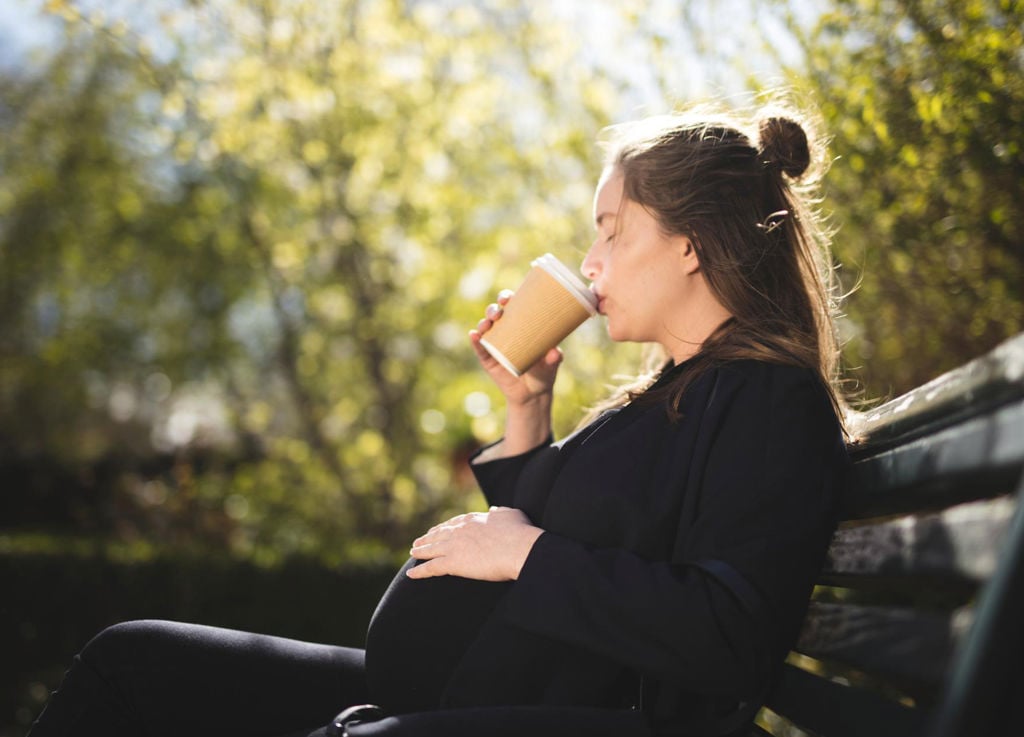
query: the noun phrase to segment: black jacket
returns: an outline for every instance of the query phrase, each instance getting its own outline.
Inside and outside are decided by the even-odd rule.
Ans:
[[[641,706],[655,725],[671,723],[682,715],[691,722],[734,710],[738,702],[759,698],[795,638],[835,523],[835,509],[847,464],[842,436],[826,392],[810,371],[751,361],[732,363],[705,373],[686,393],[679,422],[671,423],[663,404],[638,402],[605,416],[562,442],[539,447],[523,455],[472,465],[489,504],[522,508],[544,532],[534,546],[516,583],[497,584],[447,577],[414,582],[399,575],[377,609],[366,646],[371,693],[395,711],[482,705],[525,704],[619,707]]]

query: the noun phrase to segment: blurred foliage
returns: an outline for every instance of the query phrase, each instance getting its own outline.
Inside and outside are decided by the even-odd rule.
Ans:
[[[497,395],[481,378],[464,335],[499,288],[516,285],[533,257],[549,250],[574,264],[590,241],[589,202],[599,163],[593,134],[608,121],[617,83],[579,65],[563,20],[512,3],[235,1],[167,5],[160,17],[160,45],[63,0],[51,0],[46,8],[66,21],[64,41],[39,73],[0,81],[0,461],[5,479],[4,527],[41,526],[202,549],[223,548],[266,564],[292,554],[320,555],[327,562],[389,559],[430,523],[480,502],[464,462],[470,449],[500,432]],[[583,406],[603,395],[608,349],[597,321],[573,337],[570,366],[560,384],[559,429],[569,429]]]
[[[810,31],[791,21],[806,58],[791,74],[820,107],[836,161],[826,179],[826,206],[838,231],[834,251],[847,289],[856,288],[847,303],[848,360],[867,397],[890,397],[906,391],[986,351],[1024,327],[1024,80],[1024,4],[1016,0],[826,0],[824,14]]]
[[[496,291],[517,284],[531,258],[548,250],[575,264],[591,239],[588,208],[599,161],[593,137],[604,124],[621,118],[645,80],[664,98],[689,99],[684,74],[721,81],[727,68],[696,3],[678,11],[672,28],[642,2],[593,4],[606,45],[589,49],[571,14],[508,0],[455,4],[443,1],[196,0],[132,6],[137,25],[61,0],[47,0],[47,13],[63,22],[63,37],[42,64],[0,77],[0,520],[0,542],[23,553],[46,548],[40,529],[145,556],[165,545],[195,553],[220,551],[268,565],[294,555],[318,555],[325,563],[393,561],[428,524],[481,503],[465,463],[469,451],[501,432],[500,398],[480,374],[464,336]],[[804,56],[790,71],[794,85],[820,107],[837,161],[826,179],[826,208],[838,230],[835,251],[848,289],[848,364],[870,398],[902,392],[984,351],[1022,328],[1022,5],[1004,0],[823,0],[829,10],[816,22],[792,15],[788,27]],[[609,345],[598,320],[571,336],[558,388],[556,428],[564,434],[616,376],[634,369],[636,347]],[[759,5],[756,18],[766,37],[785,29]],[[688,43],[704,55],[686,66],[674,54]],[[749,69],[755,55],[736,52],[735,67]]]

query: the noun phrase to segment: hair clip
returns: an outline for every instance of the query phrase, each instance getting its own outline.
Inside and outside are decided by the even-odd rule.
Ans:
[[[757,224],[757,227],[762,230],[767,234],[770,233],[782,225],[785,219],[789,214],[789,210],[779,210],[768,215],[763,222]]]

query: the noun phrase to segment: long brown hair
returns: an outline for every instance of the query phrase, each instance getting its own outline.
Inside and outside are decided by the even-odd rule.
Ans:
[[[821,147],[810,133],[811,126],[789,110],[761,111],[747,128],[738,116],[701,109],[610,127],[611,138],[605,143],[607,167],[624,176],[623,196],[645,207],[667,235],[686,235],[694,244],[705,280],[716,297],[732,316],[706,340],[684,371],[657,391],[655,399],[667,399],[670,414],[677,418],[682,395],[703,371],[731,360],[751,359],[810,368],[818,375],[842,421],[847,409],[839,388],[839,347],[836,332],[837,299],[830,253],[830,237],[814,207],[818,201],[813,190],[825,168]],[[638,398],[653,379],[650,375],[626,387],[607,404],[619,404]]]

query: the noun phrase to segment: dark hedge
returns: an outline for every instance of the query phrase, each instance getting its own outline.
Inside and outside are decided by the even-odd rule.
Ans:
[[[0,733],[0,737],[22,737],[51,689],[55,688],[72,656],[97,632],[110,624],[131,619],[155,618],[194,622],[340,645],[362,646],[367,623],[379,598],[395,572],[393,568],[337,572],[311,560],[292,560],[272,569],[225,559],[168,556],[145,562],[121,563],[107,558],[70,555],[0,555]]]

